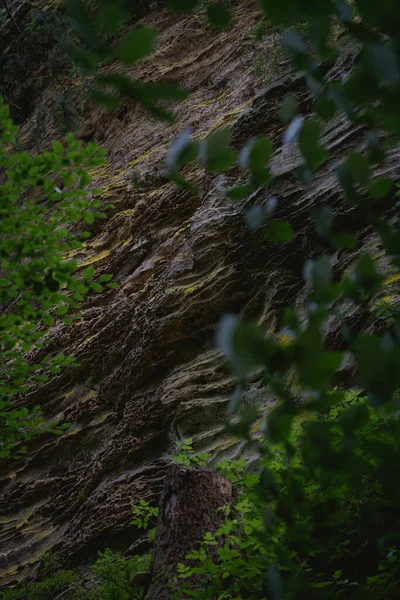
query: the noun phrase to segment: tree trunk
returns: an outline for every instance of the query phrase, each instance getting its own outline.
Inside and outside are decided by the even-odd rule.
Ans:
[[[186,555],[197,546],[207,532],[215,532],[221,525],[225,518],[224,512],[217,509],[227,504],[235,503],[237,498],[236,491],[231,482],[222,476],[210,471],[187,468],[181,465],[173,465],[167,471],[160,503],[158,520],[151,564],[151,582],[145,600],[171,600],[179,585],[175,581],[178,563],[185,562]],[[193,580],[194,587],[202,587],[202,581]]]

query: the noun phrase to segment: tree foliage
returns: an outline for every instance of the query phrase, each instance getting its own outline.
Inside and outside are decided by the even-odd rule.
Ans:
[[[89,281],[95,270],[90,268],[85,274],[87,281],[77,274],[77,261],[64,259],[67,253],[82,246],[82,233],[73,232],[72,224],[81,222],[92,223],[95,218],[104,217],[100,200],[93,199],[84,187],[91,182],[87,169],[102,164],[104,153],[93,144],[84,147],[70,135],[65,146],[59,142],[54,142],[52,151],[32,156],[26,152],[17,152],[13,148],[18,128],[10,120],[8,107],[0,101],[0,248],[1,262],[0,285],[0,350],[1,354],[0,375],[0,457],[6,457],[16,444],[23,450],[23,444],[38,432],[55,428],[55,424],[44,423],[38,407],[30,412],[25,406],[15,407],[19,395],[47,381],[50,375],[60,373],[62,369],[75,363],[75,358],[47,352],[45,347],[51,338],[47,334],[48,328],[58,322],[72,324],[71,315],[90,289],[102,289],[100,283]]]
[[[61,597],[65,600],[133,600],[142,600],[144,596],[144,589],[138,576],[148,568],[149,556],[135,556],[128,558],[123,557],[118,553],[114,553],[109,550],[99,552],[97,560],[93,563],[85,576],[75,570],[65,568],[63,564],[55,554],[50,553],[43,555],[43,566],[41,574],[41,581],[28,583],[26,586],[0,592],[0,600],[54,600]]]

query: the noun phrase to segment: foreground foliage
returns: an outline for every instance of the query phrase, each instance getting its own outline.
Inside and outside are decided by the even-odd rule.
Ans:
[[[226,523],[214,534],[207,534],[199,547],[188,556],[189,562],[179,567],[179,577],[186,580],[185,592],[180,591],[179,598],[242,599],[260,600],[274,597],[281,588],[280,572],[284,580],[293,578],[285,596],[300,598],[306,593],[308,598],[397,598],[400,591],[398,528],[400,513],[398,493],[394,475],[400,455],[400,425],[397,418],[388,418],[370,409],[366,399],[349,393],[344,402],[331,409],[324,419],[310,417],[302,421],[296,420],[286,444],[261,444],[260,472],[249,473],[244,460],[222,462],[216,467],[238,487],[239,500],[233,514],[228,513]],[[323,429],[323,436],[319,441],[320,452],[329,444],[331,448],[324,470],[315,467],[319,459],[310,443],[310,437]],[[191,592],[190,583],[192,575],[202,575],[206,583],[204,591],[200,596]],[[357,422],[350,439],[343,432]],[[354,453],[347,461],[346,444],[350,444]],[[218,545],[216,555],[209,551]]]
[[[44,556],[44,564],[40,581],[29,583],[25,586],[2,592],[0,590],[0,600],[52,600],[61,596],[65,600],[95,600],[99,599],[106,600],[142,600],[144,592],[143,587],[134,583],[134,576],[148,568],[149,556],[125,558],[118,554],[107,550],[99,555],[98,559],[84,575],[76,571],[64,568],[56,555],[50,554]]]
[[[102,163],[104,154],[93,143],[84,148],[73,136],[68,136],[66,148],[59,142],[54,142],[53,150],[34,156],[13,150],[18,128],[10,120],[8,107],[0,100],[0,165],[2,172],[0,187],[0,250],[1,262],[0,285],[0,358],[0,457],[6,457],[15,446],[23,451],[25,442],[42,431],[58,429],[56,424],[44,423],[38,406],[30,413],[26,407],[14,408],[18,395],[48,380],[49,376],[60,373],[62,369],[75,363],[75,358],[45,351],[50,339],[47,334],[48,328],[58,322],[73,323],[68,311],[74,311],[89,290],[98,291],[102,289],[101,283],[90,281],[95,271],[90,268],[84,272],[85,281],[77,273],[77,261],[65,259],[66,253],[81,247],[82,233],[74,232],[72,224],[81,222],[92,223],[97,218],[106,216],[100,210],[102,201],[93,199],[84,188],[91,181],[87,169]]]
[[[296,420],[289,436],[291,451],[283,444],[259,443],[260,459],[255,471],[249,472],[244,459],[232,461],[225,459],[215,466],[216,470],[231,480],[238,491],[238,504],[234,507],[222,507],[227,518],[218,531],[207,533],[179,567],[175,576],[181,580],[177,599],[199,598],[211,600],[266,600],[275,597],[276,589],[272,588],[271,581],[280,589],[279,572],[295,576],[296,586],[289,592],[302,599],[303,593],[312,598],[358,598],[395,599],[400,593],[400,555],[396,528],[400,518],[400,512],[395,474],[400,457],[399,432],[400,424],[397,418],[389,418],[371,409],[365,398],[349,393],[343,403],[332,408],[323,420],[311,415],[306,420]],[[70,600],[100,598],[107,600],[125,600],[145,598],[146,587],[138,575],[146,574],[151,556],[125,558],[106,550],[84,576],[75,571],[63,569],[61,564],[50,556],[46,557],[40,581],[0,594],[0,600],[49,600],[59,595]],[[324,425],[324,439],[329,439],[337,458],[342,453],[345,440],[343,425],[348,427],[354,419],[358,421],[350,442],[354,450],[355,469],[352,461],[332,460],[323,473],[315,470],[308,460],[309,445],[308,437],[317,425]],[[134,518],[132,524],[141,529],[149,529],[149,539],[153,541],[156,509],[143,500],[133,508]],[[191,440],[186,440],[174,460],[192,467],[205,467],[213,459],[208,453],[195,454]],[[201,593],[191,591],[191,577],[202,576],[204,587]],[[382,468],[387,456],[391,457],[391,473]]]

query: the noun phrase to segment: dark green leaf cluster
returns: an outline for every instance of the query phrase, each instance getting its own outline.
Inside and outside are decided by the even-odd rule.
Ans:
[[[226,459],[217,465],[217,470],[230,479],[238,489],[239,499],[236,506],[227,510],[226,522],[214,533],[207,533],[199,547],[192,551],[178,569],[178,576],[185,583],[179,592],[179,598],[268,600],[275,597],[276,589],[286,590],[284,597],[303,598],[304,594],[312,598],[396,598],[400,591],[400,555],[397,543],[396,523],[400,517],[399,496],[395,482],[396,464],[400,457],[399,433],[400,427],[397,418],[384,416],[369,407],[366,399],[350,393],[342,394],[332,392],[332,408],[322,417],[296,418],[286,442],[273,444],[262,441],[259,446],[260,458],[257,472],[249,472],[245,460],[230,461]],[[201,594],[190,589],[192,576],[202,577],[206,584]],[[189,445],[184,458],[185,464],[196,464],[196,456]]]
[[[89,290],[102,291],[102,284],[90,280],[94,274],[94,268],[86,269],[84,281],[76,274],[78,264],[73,258],[74,251],[82,247],[81,235],[71,225],[84,221],[90,224],[97,218],[104,218],[100,200],[92,198],[85,187],[92,181],[87,170],[103,163],[104,155],[93,143],[84,147],[70,134],[65,146],[59,142],[54,142],[52,151],[32,156],[26,152],[17,152],[13,150],[17,129],[9,118],[9,108],[0,101],[0,167],[3,173],[0,185],[0,252],[1,262],[0,285],[0,351],[1,355],[0,378],[0,457],[7,456],[16,443],[22,451],[21,445],[41,430],[55,429],[52,424],[44,424],[37,406],[30,414],[26,408],[13,409],[17,396],[33,386],[46,382],[50,376],[75,363],[75,359],[62,354],[54,355],[45,351],[50,338],[47,329],[57,323],[71,324],[77,308]],[[55,430],[61,432],[65,425]],[[70,252],[71,260],[65,259]]]
[[[21,587],[6,591],[0,591],[0,600],[53,600],[59,597],[65,600],[142,600],[144,596],[144,589],[139,576],[147,571],[149,564],[149,555],[141,557],[137,556],[126,558],[107,549],[98,555],[98,559],[91,566],[89,572],[84,576],[76,571],[64,568],[56,555],[50,554],[43,556],[43,565],[38,580]]]

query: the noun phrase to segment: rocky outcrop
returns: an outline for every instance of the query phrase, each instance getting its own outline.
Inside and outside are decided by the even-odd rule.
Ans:
[[[254,70],[259,50],[254,43],[253,30],[260,18],[256,3],[249,0],[236,6],[233,30],[216,32],[207,26],[201,15],[178,16],[159,9],[145,18],[160,30],[156,52],[137,68],[135,74],[144,80],[179,82],[193,93],[175,109],[177,124],[170,126],[152,120],[138,107],[125,105],[111,114],[100,108],[87,106],[80,136],[93,139],[109,149],[106,165],[92,172],[94,183],[114,206],[106,223],[95,224],[91,240],[75,255],[82,268],[92,263],[99,273],[113,273],[119,289],[90,296],[80,312],[81,318],[72,326],[58,325],[52,332],[52,348],[77,357],[81,366],[62,373],[23,400],[25,404],[41,404],[47,419],[61,418],[72,425],[61,437],[45,435],[31,442],[26,458],[1,464],[0,575],[4,584],[31,576],[45,550],[56,550],[72,562],[89,560],[105,546],[125,551],[134,546],[140,535],[131,524],[131,506],[142,498],[156,502],[177,440],[193,437],[196,449],[252,459],[252,447],[224,433],[225,407],[235,384],[214,344],[216,322],[224,312],[235,312],[257,319],[273,331],[287,302],[295,302],[300,309],[304,300],[302,269],[305,258],[324,251],[324,242],[315,234],[308,211],[327,202],[335,209],[336,218],[348,231],[359,230],[364,215],[341,198],[333,171],[347,149],[363,142],[363,132],[351,127],[344,118],[337,118],[325,127],[324,135],[331,157],[308,187],[300,183],[291,172],[301,161],[294,147],[282,147],[278,105],[285,92],[296,92],[303,114],[311,110],[311,97],[303,78],[292,74],[274,58],[266,87]],[[223,191],[243,176],[235,168],[226,176],[207,176],[197,167],[188,174],[197,184],[198,194],[178,190],[161,174],[166,149],[179,131],[190,126],[200,140],[219,126],[232,126],[234,144],[239,147],[253,135],[268,134],[275,143],[273,169],[277,177],[272,190],[261,190],[242,203],[227,201]],[[297,235],[288,245],[273,245],[248,228],[243,215],[249,206],[263,203],[271,192],[278,198],[277,218],[289,218]],[[338,343],[340,327],[347,318],[355,326],[364,327],[363,317],[347,307],[329,323],[327,333],[330,344]],[[245,399],[257,402],[264,413],[274,401],[263,386],[263,375],[255,373]],[[21,141],[27,140],[36,120],[50,102],[51,89],[40,92],[34,112],[21,128]],[[345,76],[356,50],[345,46],[336,64],[328,71],[331,79]],[[335,258],[337,271],[348,269],[358,253],[338,252]],[[394,147],[385,169],[396,177],[400,169],[399,148]],[[379,260],[379,246],[366,228],[358,243],[369,246]],[[261,49],[267,56],[276,57],[275,35],[270,34]],[[50,120],[42,142],[43,146],[55,136]],[[396,285],[388,273],[388,286]]]

